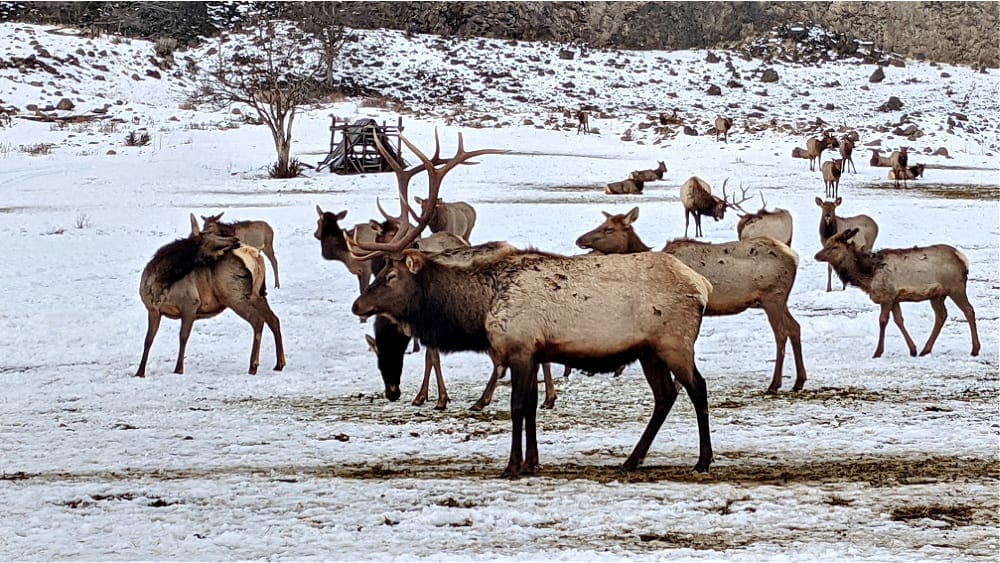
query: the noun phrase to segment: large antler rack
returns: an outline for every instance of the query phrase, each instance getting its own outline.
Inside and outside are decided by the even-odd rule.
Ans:
[[[377,200],[377,206],[386,219],[395,224],[398,229],[389,242],[360,242],[356,237],[347,239],[349,250],[354,257],[361,260],[369,260],[382,255],[398,257],[419,237],[429,222],[437,204],[440,187],[445,175],[460,164],[473,165],[477,162],[466,162],[472,158],[486,154],[502,154],[509,151],[502,149],[481,149],[473,151],[465,151],[462,133],[458,133],[458,147],[455,155],[450,159],[445,160],[440,157],[440,142],[435,128],[435,151],[433,157],[429,158],[405,137],[400,136],[401,141],[420,159],[421,164],[406,169],[387,152],[376,135],[375,140],[377,148],[396,174],[401,211],[398,217],[389,216]],[[427,204],[419,216],[410,208],[408,190],[410,182],[414,176],[426,170],[428,177],[428,191]],[[416,225],[411,225],[409,219],[411,215],[416,221]]]
[[[741,207],[741,204],[752,198],[752,195],[747,195],[748,188],[743,188],[742,183],[740,186],[741,194],[738,202],[734,193],[731,202],[726,192],[726,183],[728,182],[728,178],[724,181],[723,188],[723,198],[728,208],[747,214],[753,214]]]

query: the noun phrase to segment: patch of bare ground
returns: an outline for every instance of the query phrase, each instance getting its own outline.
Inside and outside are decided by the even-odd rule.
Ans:
[[[993,185],[965,185],[959,184],[925,183],[919,180],[909,181],[907,188],[896,188],[893,182],[889,181],[865,185],[864,187],[877,190],[908,191],[939,198],[993,201],[1000,200],[1000,187]]]

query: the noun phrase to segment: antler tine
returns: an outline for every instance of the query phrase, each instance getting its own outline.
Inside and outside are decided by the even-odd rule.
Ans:
[[[762,210],[765,210],[766,208],[766,201],[763,195],[763,194],[762,190],[758,192],[762,201]]]
[[[723,185],[723,198],[726,203],[726,206],[732,209],[737,210],[745,214],[751,214],[739,205],[752,197],[753,196],[747,196],[747,190],[750,188],[743,188],[742,182],[740,186],[741,192],[741,198],[738,202],[734,193],[731,203],[726,193],[725,186],[728,181],[728,177]]]

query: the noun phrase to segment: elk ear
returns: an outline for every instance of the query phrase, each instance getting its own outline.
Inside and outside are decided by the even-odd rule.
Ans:
[[[415,275],[418,274],[425,264],[426,258],[418,251],[412,252],[408,250],[405,254],[405,263],[406,267],[410,273]]]
[[[602,214],[607,218],[605,219],[610,219],[612,216],[612,214],[605,211],[602,211]]]
[[[197,220],[194,214],[192,213],[190,214],[191,232],[192,237],[200,235],[200,228]]]
[[[346,218],[348,211],[344,210],[335,215],[335,217],[338,221],[342,220]],[[318,210],[318,205],[317,208]]]
[[[368,226],[374,231],[376,235],[380,235],[384,233],[381,224],[374,220],[369,220]]]
[[[423,204],[425,200],[422,198],[418,196],[414,196],[414,198],[415,202],[419,205],[423,205]]]
[[[837,206],[841,205],[842,201],[842,197],[837,197],[835,201],[834,202],[835,206]]]
[[[368,345],[370,351],[372,351],[378,357],[378,348],[375,339],[370,335],[366,334],[365,339]]]
[[[639,212],[639,208],[635,207],[624,216],[624,222],[625,226],[629,226],[630,224],[638,219]]]
[[[815,200],[816,205],[822,207],[823,203],[822,199],[818,197],[816,197]]]
[[[842,232],[842,240],[845,242],[849,241],[852,238],[859,232],[859,228],[855,227]]]

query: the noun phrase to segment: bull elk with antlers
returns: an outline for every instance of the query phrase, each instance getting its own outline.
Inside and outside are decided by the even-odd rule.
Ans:
[[[739,240],[746,240],[763,236],[769,236],[790,246],[792,241],[793,233],[793,219],[791,213],[785,209],[777,208],[772,211],[767,210],[763,194],[761,194],[762,206],[757,212],[748,212],[740,206],[740,202],[734,202],[733,207],[741,212],[737,225],[737,232]]]
[[[252,325],[253,335],[249,374],[257,373],[263,327],[266,323],[274,337],[277,361],[274,369],[280,371],[286,366],[279,321],[268,305],[264,286],[265,268],[263,259],[255,248],[242,245],[239,239],[202,232],[193,213],[190,217],[192,231],[189,236],[166,245],[158,250],[142,272],[139,294],[148,312],[148,324],[142,357],[135,376],[144,378],[150,350],[158,330],[162,316],[181,320],[180,345],[174,373],[183,373],[186,346],[195,320],[214,317],[228,308]]]
[[[633,471],[642,462],[679,392],[672,375],[692,400],[698,421],[700,452],[695,470],[706,471],[712,460],[706,385],[695,364],[694,347],[712,284],[671,255],[661,254],[563,256],[534,251],[520,251],[505,243],[498,243],[495,252],[472,256],[467,262],[449,263],[410,247],[430,218],[423,213],[414,228],[401,228],[389,243],[352,243],[359,257],[388,256],[389,263],[351,307],[358,316],[382,315],[393,319],[429,345],[446,352],[462,350],[488,352],[511,371],[511,405],[512,433],[510,457],[503,475],[533,474],[539,465],[536,421],[538,363],[552,361],[591,371],[609,371],[624,363],[639,359],[654,396],[654,411],[644,432],[624,466]],[[407,217],[408,184],[415,174],[427,171],[430,201],[437,199],[442,180],[451,169],[475,156],[503,152],[491,149],[466,152],[460,135],[458,151],[450,161],[438,167],[406,139],[402,140],[423,164],[407,170],[395,166],[403,218]]]
[[[273,246],[274,232],[272,228],[267,222],[259,220],[253,221],[241,221],[229,223],[220,221],[223,213],[206,217],[202,215],[203,225],[202,231],[207,234],[213,234],[238,238],[244,245],[251,246],[261,251],[269,260],[274,270],[275,288],[281,288],[278,274],[278,266]]]
[[[696,227],[695,237],[703,236],[701,225],[701,215],[707,215],[712,217],[717,221],[723,219],[727,208],[734,208],[747,199],[745,189],[743,194],[744,198],[739,202],[735,202],[735,195],[733,202],[729,201],[725,189],[728,179],[724,180],[723,187],[723,198],[712,195],[711,186],[699,177],[693,176],[682,185],[680,191],[680,199],[685,210],[685,237],[687,239],[690,216],[694,216]]]
[[[815,259],[830,264],[845,283],[851,283],[866,292],[874,303],[880,305],[879,338],[873,357],[878,359],[884,352],[885,330],[891,313],[894,320],[905,340],[911,356],[917,356],[916,346],[905,328],[900,303],[930,300],[935,316],[934,324],[930,335],[919,355],[923,356],[930,353],[947,317],[945,299],[950,298],[961,310],[969,324],[972,343],[971,356],[977,356],[980,348],[974,309],[968,299],[966,286],[969,272],[969,264],[966,256],[953,247],[943,244],[905,249],[884,249],[874,253],[864,250],[852,240],[861,232],[855,227],[840,232],[825,242],[822,250],[815,255]]]
[[[709,280],[713,287],[704,316],[717,316],[738,314],[750,308],[762,308],[765,312],[773,332],[776,345],[776,357],[773,375],[767,393],[776,393],[781,386],[786,344],[791,341],[797,375],[793,390],[801,390],[807,378],[801,348],[801,327],[788,310],[787,302],[797,273],[798,257],[788,246],[770,237],[761,237],[735,242],[712,244],[679,239],[668,242],[662,251],[676,257]],[[606,254],[627,254],[647,252],[651,248],[642,242],[632,227],[638,216],[638,207],[626,214],[615,215],[604,213],[606,220],[598,227],[580,236],[575,243],[580,247]]]

